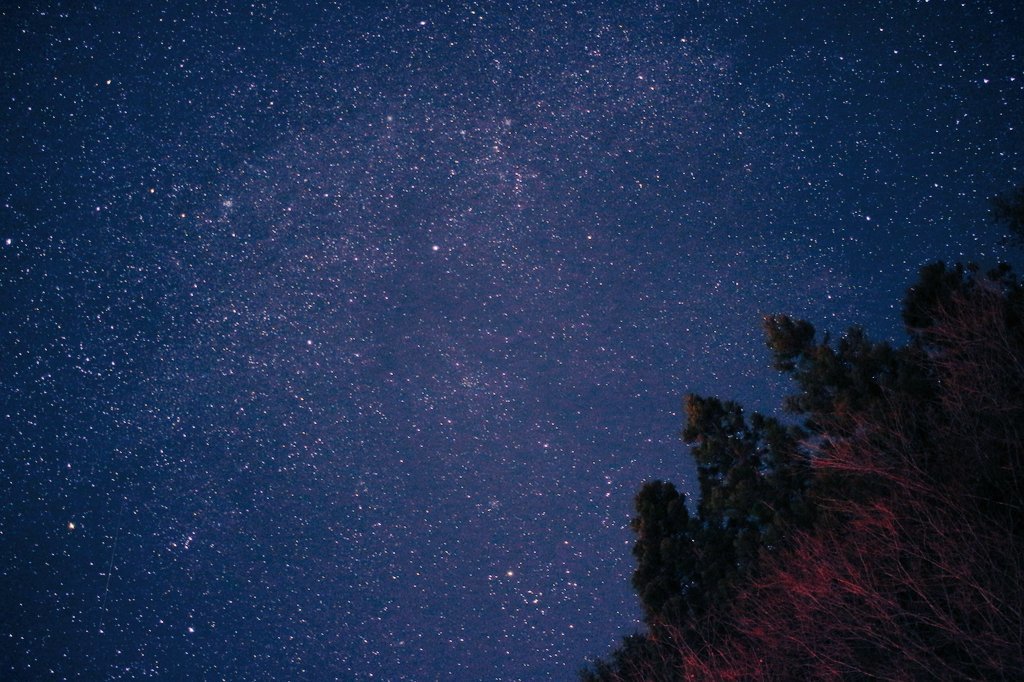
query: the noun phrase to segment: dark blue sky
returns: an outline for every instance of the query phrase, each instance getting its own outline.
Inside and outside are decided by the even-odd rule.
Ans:
[[[1016,2],[905,2],[253,3],[6,2],[0,9],[0,297],[0,603],[0,675],[6,679],[565,679],[635,626],[639,610],[629,587],[632,496],[646,478],[667,477],[692,491],[691,464],[679,439],[681,395],[690,391],[729,397],[771,412],[786,388],[770,370],[760,334],[761,315],[786,311],[834,331],[861,322],[877,336],[897,337],[899,297],[925,261],[1007,257],[984,213],[990,196],[1024,182],[1024,15]]]

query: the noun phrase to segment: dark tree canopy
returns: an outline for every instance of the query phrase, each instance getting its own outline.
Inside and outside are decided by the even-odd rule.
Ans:
[[[647,482],[636,497],[634,585],[643,607],[648,632],[627,637],[619,649],[581,674],[585,680],[852,679],[1024,679],[1024,415],[1024,288],[1006,264],[983,273],[977,267],[939,263],[924,267],[902,303],[908,342],[901,347],[871,340],[861,327],[852,327],[836,341],[818,334],[810,323],[783,315],[766,316],[763,329],[774,367],[791,377],[795,389],[783,405],[799,426],[756,414],[746,416],[738,403],[688,394],[684,400],[685,422],[682,435],[696,461],[700,496],[691,509],[672,482]],[[996,202],[992,214],[1024,242],[1024,188]]]
[[[690,518],[683,498],[672,483],[656,481],[645,484],[636,497],[637,514],[631,525],[638,538],[632,551],[638,565],[633,576],[633,583],[648,618],[664,617],[678,618],[688,614],[687,596],[691,589],[696,561],[694,542],[690,525]]]
[[[809,521],[811,508],[806,499],[807,460],[797,454],[798,431],[755,413],[748,421],[738,404],[690,395],[685,400],[687,423],[683,436],[693,446],[702,492],[695,516],[689,514],[683,497],[670,482],[656,481],[646,483],[636,498],[637,515],[631,524],[638,537],[633,552],[638,564],[632,580],[649,621],[701,615],[709,604],[725,597],[739,577],[755,562],[762,547],[773,547],[791,524]]]

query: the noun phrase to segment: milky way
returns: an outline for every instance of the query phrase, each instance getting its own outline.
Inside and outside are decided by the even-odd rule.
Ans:
[[[1024,25],[1013,2],[921,2],[866,9],[862,3],[687,3],[378,4],[178,2],[163,10],[112,3],[17,3],[0,10],[5,95],[0,268],[2,511],[2,670],[13,679],[564,679],[638,625],[639,610],[629,586],[632,496],[646,478],[668,477],[690,490],[691,463],[680,440],[679,398],[689,390],[739,399],[753,408],[772,410],[785,389],[769,368],[758,325],[766,312],[796,313],[835,331],[858,321],[880,336],[895,336],[899,298],[921,264],[937,258],[994,261],[1007,256],[996,228],[983,220],[987,198],[1023,181]]]

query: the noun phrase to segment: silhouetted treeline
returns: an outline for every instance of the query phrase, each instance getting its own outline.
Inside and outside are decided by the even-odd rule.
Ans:
[[[765,318],[765,334],[776,368],[792,377],[796,390],[785,402],[799,427],[756,414],[746,417],[738,404],[691,395],[686,398],[684,440],[694,447],[701,497],[692,514],[671,482],[648,482],[636,497],[634,585],[643,606],[647,632],[627,637],[615,652],[581,672],[582,680],[750,680],[861,679],[1024,680],[1024,288],[1007,265],[985,273],[974,267],[938,263],[924,268],[902,304],[909,342],[901,347],[871,340],[857,327],[837,340],[819,336],[811,324],[780,315]],[[993,215],[1019,237],[1024,190],[997,203]]]

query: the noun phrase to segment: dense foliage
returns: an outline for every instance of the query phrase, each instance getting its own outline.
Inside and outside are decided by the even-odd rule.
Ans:
[[[819,336],[811,324],[784,316],[766,317],[765,334],[776,368],[792,377],[796,390],[784,404],[800,426],[755,414],[747,417],[736,403],[687,395],[684,440],[692,445],[699,475],[700,500],[691,510],[671,482],[648,482],[636,496],[634,585],[644,609],[647,632],[628,637],[614,653],[581,672],[583,680],[1024,679],[1024,289],[1007,265],[984,273],[975,268],[938,263],[926,267],[904,300],[903,315],[909,341],[901,347],[873,341],[858,327],[836,340]],[[1013,230],[1019,225],[1024,195],[1005,198],[994,215]]]

